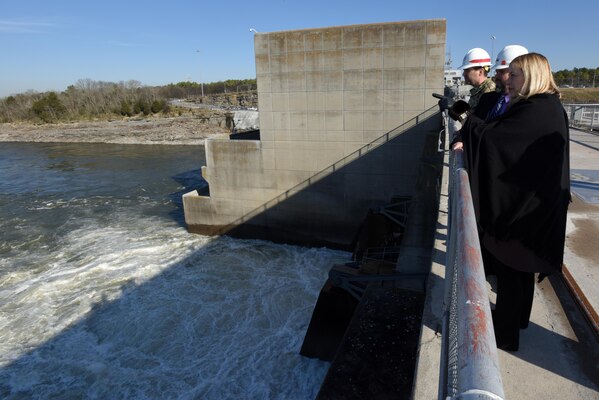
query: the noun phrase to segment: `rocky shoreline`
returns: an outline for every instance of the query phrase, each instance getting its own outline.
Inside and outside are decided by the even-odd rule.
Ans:
[[[203,144],[205,138],[220,137],[227,137],[229,133],[228,129],[220,124],[210,123],[204,119],[193,116],[180,116],[178,117],[154,117],[142,119],[135,119],[108,121],[99,121],[47,124],[6,123],[0,124],[0,142],[70,142],[93,143],[140,144],[185,145],[194,145]]]

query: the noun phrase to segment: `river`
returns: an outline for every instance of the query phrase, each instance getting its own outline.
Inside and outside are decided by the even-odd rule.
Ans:
[[[330,364],[301,357],[298,353],[319,292],[331,265],[349,260],[349,253],[320,248],[306,248],[260,241],[195,235],[185,232],[180,194],[203,185],[198,168],[205,163],[203,146],[184,146],[32,143],[1,143],[0,148],[0,399],[314,399]]]

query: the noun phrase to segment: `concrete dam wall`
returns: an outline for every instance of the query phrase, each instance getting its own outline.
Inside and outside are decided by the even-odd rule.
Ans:
[[[440,132],[440,117],[433,112],[423,113],[436,105],[432,92],[442,93],[445,46],[445,20],[427,20],[255,34],[254,38],[259,108],[260,140],[206,140],[206,166],[202,166],[202,174],[209,184],[209,196],[193,191],[183,197],[186,223],[190,231],[207,234],[232,233],[239,235],[348,248],[369,207],[387,203],[393,198],[413,196],[419,166],[427,138]]]

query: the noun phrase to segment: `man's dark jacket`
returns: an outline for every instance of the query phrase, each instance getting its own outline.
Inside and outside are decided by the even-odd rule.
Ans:
[[[484,93],[481,97],[478,104],[475,108],[473,114],[480,118],[483,122],[487,117],[489,113],[496,104],[499,99],[502,95],[502,93],[495,91],[492,92]]]

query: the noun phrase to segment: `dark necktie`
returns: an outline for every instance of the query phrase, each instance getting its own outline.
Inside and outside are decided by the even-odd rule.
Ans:
[[[505,100],[507,100],[506,95],[502,95],[490,111],[485,120],[487,122],[488,122],[494,119],[500,115],[504,112],[508,102]]]

